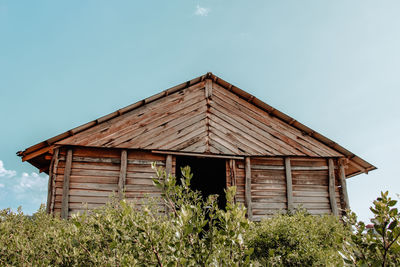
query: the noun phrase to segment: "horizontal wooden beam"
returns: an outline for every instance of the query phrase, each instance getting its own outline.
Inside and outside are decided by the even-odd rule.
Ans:
[[[196,153],[182,152],[161,151],[157,150],[152,150],[152,153],[161,154],[166,154],[182,156],[191,156],[196,157],[211,158],[215,158],[234,159],[239,159],[243,160],[245,158],[241,156],[217,155],[211,154]]]
[[[322,170],[328,170],[328,166],[292,166],[291,169],[293,171],[307,171],[311,170],[315,171]],[[255,170],[259,169],[260,170],[285,170],[285,166],[275,166],[257,165],[253,165],[252,164],[251,169]],[[238,167],[240,168],[244,168],[244,166],[243,164],[239,164]]]
[[[41,155],[48,152],[54,148],[53,146],[48,146],[33,152],[22,157],[22,160],[23,162],[31,159]]]
[[[121,162],[120,158],[98,158],[86,157],[82,157],[74,156],[73,159],[74,162],[80,162],[99,163],[109,163],[120,164]],[[150,164],[154,162],[158,165],[165,165],[165,163],[161,161],[143,160],[129,160],[130,159],[127,160],[128,164],[139,164],[146,165]],[[64,161],[65,159],[65,157],[60,157],[59,159],[60,161]]]

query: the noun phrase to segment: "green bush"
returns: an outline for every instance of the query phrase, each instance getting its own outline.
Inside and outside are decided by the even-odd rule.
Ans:
[[[351,232],[351,238],[347,240],[342,253],[343,258],[346,264],[352,266],[400,266],[400,213],[396,207],[397,201],[391,199],[387,192],[381,192],[381,196],[373,202],[374,206],[369,208],[375,216],[371,220],[371,224],[369,228],[366,227],[365,223],[361,221],[357,221],[357,217],[355,213],[350,213],[344,219]]]
[[[355,214],[349,212],[344,224],[332,216],[312,216],[301,210],[289,215],[280,214],[258,223],[249,222],[245,216],[246,210],[242,205],[234,203],[235,187],[228,188],[226,192],[227,205],[225,209],[219,209],[217,196],[213,195],[204,200],[200,193],[189,189],[192,176],[189,167],[182,169],[182,177],[179,185],[175,177],[165,175],[165,171],[154,167],[158,177],[152,180],[162,193],[161,199],[154,199],[140,205],[115,200],[103,207],[66,220],[62,220],[47,214],[43,206],[32,216],[26,216],[19,210],[15,213],[8,209],[0,210],[0,266],[247,266],[251,265],[260,266],[400,266],[400,244],[399,211],[395,208],[396,202],[389,197],[387,192],[375,201],[371,210],[374,214],[374,227],[367,230],[364,222],[357,222]]]
[[[164,170],[157,170],[157,177],[153,183],[162,190],[164,205],[169,211],[168,213],[160,212],[159,200],[147,204],[139,209],[124,201],[111,203],[90,213],[86,213],[80,216],[74,216],[69,220],[62,220],[46,214],[43,207],[31,217],[26,216],[19,211],[15,214],[8,209],[0,211],[0,266],[7,266],[230,266],[249,265],[249,251],[243,239],[250,224],[245,217],[246,210],[243,206],[232,203],[236,188],[228,188],[227,193],[227,206],[225,210],[218,209],[217,196],[210,196],[207,200],[203,200],[199,192],[195,192],[189,189],[191,176],[189,168],[185,168],[183,172],[182,185],[177,185],[175,177],[166,177]]]
[[[249,246],[255,250],[252,257],[264,266],[321,266],[342,265],[343,262],[338,252],[342,247],[343,239],[346,234],[346,230],[342,223],[336,218],[328,215],[322,216],[312,216],[308,214],[303,210],[299,210],[293,214],[278,214],[273,217],[254,224],[248,237]]]

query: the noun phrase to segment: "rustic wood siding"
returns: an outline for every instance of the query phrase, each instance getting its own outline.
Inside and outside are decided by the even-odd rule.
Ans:
[[[154,171],[151,167],[151,162],[156,162],[157,166],[165,167],[166,155],[159,155],[153,154],[149,152],[128,151],[128,163],[126,185],[125,192],[125,196],[127,200],[133,202],[137,205],[145,204],[148,197],[158,199],[156,198],[160,198],[161,194],[160,190],[155,187],[152,180],[156,175]],[[175,167],[173,164],[173,168]]]
[[[263,217],[268,217],[276,213],[280,210],[287,210],[286,186],[286,182],[284,164],[283,158],[251,158],[251,172],[252,192],[253,220],[259,220]]]
[[[113,195],[118,196],[118,183],[121,172],[121,149],[110,149],[75,147],[59,149],[57,164],[54,169],[55,184],[51,194],[50,212],[61,214],[63,194],[63,185],[66,163],[66,149],[72,149],[72,159],[68,197],[68,215],[101,206],[107,203]],[[251,176],[250,196],[252,211],[249,215],[254,221],[271,216],[279,211],[286,212],[288,205],[285,162],[285,157],[250,157],[250,164]],[[327,158],[291,157],[290,162],[293,192],[292,197],[294,207],[302,206],[312,214],[328,214],[332,213],[328,187],[329,176],[328,167],[328,162]],[[139,207],[151,197],[156,199],[160,197],[160,191],[153,185],[152,178],[155,174],[151,167],[151,162],[156,162],[158,166],[166,167],[167,154],[155,154],[148,151],[128,150],[127,155],[126,179],[123,189],[127,201],[135,202]],[[237,193],[235,198],[238,203],[246,204],[245,187],[246,181],[245,159],[226,159],[226,186],[236,185]],[[343,214],[344,209],[340,185],[338,162],[334,158],[335,174],[335,198],[339,216]],[[172,156],[172,174],[175,175],[176,157]],[[160,203],[160,210],[164,209]]]
[[[112,196],[117,196],[118,188],[118,183],[121,165],[121,150],[115,149],[102,149],[73,147],[73,152],[68,199],[68,212],[69,216],[74,213],[102,206],[108,202]],[[146,197],[160,197],[160,192],[152,183],[151,177],[155,177],[155,173],[151,167],[151,162],[156,162],[158,166],[165,166],[166,155],[155,155],[150,152],[134,151],[129,151],[128,155],[124,193],[127,200],[132,201],[140,205]],[[61,213],[64,180],[66,149],[60,149],[58,166],[55,172],[55,186],[53,203],[51,212],[57,215]],[[173,175],[175,167],[175,157],[173,157],[172,165]]]

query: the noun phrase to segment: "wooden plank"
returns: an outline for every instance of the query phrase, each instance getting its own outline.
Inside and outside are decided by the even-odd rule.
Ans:
[[[45,153],[46,153],[54,148],[54,146],[48,146],[33,152],[22,157],[22,161],[24,162],[41,155]]]
[[[346,177],[345,170],[345,166],[343,160],[340,160],[339,163],[339,176],[341,187],[341,195],[343,200],[344,208],[344,209],[348,210],[350,209],[349,202],[348,194],[347,189]]]
[[[65,169],[64,173],[63,186],[62,199],[61,218],[66,219],[68,218],[69,206],[69,186],[71,170],[73,153],[72,149],[68,149],[67,152]]]
[[[184,102],[191,106],[194,103],[188,103],[187,99],[193,97],[193,94],[196,95],[196,91],[202,94],[204,99],[204,93],[197,89],[204,87],[204,81],[191,87],[174,94],[169,95],[169,96],[147,104],[130,111],[107,122],[95,126],[66,139],[61,141],[60,143],[64,144],[87,145],[87,143],[109,137],[114,138],[113,134],[118,133],[122,130],[126,129],[126,125],[130,125],[139,124],[140,122],[152,117],[155,113],[159,119],[162,116],[169,116],[168,112],[164,112],[167,110],[172,112],[177,110],[171,110],[169,109],[180,108]]]
[[[311,171],[328,170],[328,166],[295,166],[297,167],[292,166],[291,169],[293,171]],[[285,169],[284,166],[276,166],[258,165],[252,165],[252,170],[283,170]],[[243,168],[243,166],[239,166],[242,168]]]
[[[48,184],[47,201],[46,207],[46,211],[49,215],[51,208],[52,193],[53,183],[53,174],[54,170],[55,154],[53,154],[50,164],[49,169]]]
[[[175,117],[171,121],[169,117],[166,121],[159,119],[155,128],[151,125],[147,125],[139,129],[135,132],[133,132],[133,136],[130,135],[125,138],[128,141],[118,144],[118,146],[130,147],[133,145],[139,148],[140,147],[157,146],[160,141],[183,130],[185,128],[205,118],[206,116],[206,110],[205,101],[201,101],[196,106],[190,107],[189,113],[177,114],[170,114],[170,117]]]
[[[282,137],[291,143],[295,140],[304,148],[306,148],[311,151],[320,155],[318,156],[340,156],[340,154],[310,136],[303,134],[299,129],[295,128],[287,123],[278,118],[273,115],[272,116],[263,110],[262,110],[250,103],[242,99],[238,96],[228,91],[216,84],[214,86],[214,95],[220,95],[223,100],[230,103],[235,105],[234,109],[246,114],[263,123],[285,135],[286,137]]]
[[[212,128],[214,133],[222,138],[228,139],[232,142],[237,145],[237,147],[253,155],[264,155],[269,152],[266,151],[263,145],[257,145],[252,142],[249,142],[248,135],[243,134],[239,131],[234,128],[229,126],[229,124],[225,123],[221,124],[221,123],[214,122],[216,116],[211,116],[209,123]]]
[[[121,200],[123,197],[125,187],[127,172],[127,150],[121,150],[121,163],[119,176],[118,185],[118,195]]]
[[[292,176],[291,169],[290,158],[285,158],[285,165],[286,183],[287,202],[287,207],[289,211],[292,211],[293,209],[293,197],[292,180]]]
[[[334,216],[338,216],[337,201],[336,203],[335,192],[335,175],[334,162],[332,158],[330,158],[328,159],[329,171],[329,193],[331,208],[332,212]]]
[[[73,161],[76,162],[81,162],[100,163],[107,163],[120,164],[120,159],[108,158],[101,158],[83,157],[73,157]],[[151,162],[155,162],[158,164],[156,165],[160,165],[164,166],[165,164],[164,162],[156,160],[138,160],[128,159],[128,164],[136,164],[149,165],[149,166],[153,163]],[[60,157],[60,160],[65,160],[65,157]]]
[[[246,181],[245,188],[245,194],[247,210],[248,219],[251,220],[252,218],[252,209],[251,190],[251,162],[250,157],[246,157],[245,160],[245,172],[246,178],[245,183]]]
[[[250,129],[256,131],[261,134],[267,135],[271,145],[274,143],[278,145],[278,150],[284,148],[290,151],[289,155],[316,156],[320,156],[313,152],[308,148],[303,146],[297,142],[297,139],[292,139],[287,136],[286,132],[278,131],[271,125],[271,121],[264,121],[267,115],[262,118],[260,115],[257,119],[253,118],[252,114],[245,109],[237,108],[238,104],[232,102],[234,101],[227,102],[226,97],[225,99],[221,98],[216,94],[214,99],[214,103],[216,103],[220,106],[213,106],[219,109],[225,109],[225,111],[220,110],[226,113],[239,122],[246,125]],[[279,155],[285,155],[284,153]]]
[[[166,169],[165,167],[167,177],[170,177],[168,176],[172,175],[172,155],[170,154],[169,153],[166,157]]]
[[[54,163],[52,177],[53,175],[52,182],[53,185],[52,190],[52,194],[51,203],[50,212],[52,215],[54,211],[55,193],[56,184],[57,170],[59,162],[59,148],[56,148],[54,152],[56,154],[55,161]]]
[[[205,97],[208,98],[212,98],[212,91],[213,83],[211,79],[206,79],[205,82]]]
[[[200,153],[182,152],[166,151],[156,150],[152,150],[152,153],[164,154],[168,154],[182,156],[190,156],[202,158],[214,158],[233,159],[239,159],[243,160],[245,158],[241,156],[223,155],[217,155]]]
[[[48,196],[47,201],[46,212],[50,214],[52,212],[54,204],[53,201],[55,193],[55,180],[58,164],[59,148],[56,148],[53,155],[50,166],[49,180],[48,187]]]
[[[73,182],[71,178],[70,181],[70,190],[73,189],[87,189],[91,190],[108,191],[118,191],[118,184],[111,184],[93,183],[77,182]],[[62,182],[57,182],[56,185],[57,188],[62,188]]]

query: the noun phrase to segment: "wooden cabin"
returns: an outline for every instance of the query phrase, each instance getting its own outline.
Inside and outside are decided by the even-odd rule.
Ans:
[[[290,210],[301,205],[312,214],[332,214],[341,216],[349,204],[346,186],[347,178],[376,169],[374,166],[334,142],[246,92],[210,73],[181,84],[30,147],[17,153],[23,159],[49,175],[47,209],[49,213],[60,214],[64,219],[76,212],[101,206],[110,200],[110,195],[124,192],[128,200],[140,199],[147,196],[156,197],[161,194],[152,183],[151,179],[155,174],[151,168],[152,161],[165,167],[168,173],[177,174],[182,166],[190,165],[194,174],[192,187],[206,194],[223,193],[224,188],[233,185],[237,186],[236,202],[244,203],[248,210],[248,217],[253,220],[259,220],[282,210]]]

